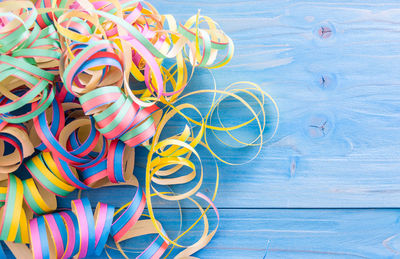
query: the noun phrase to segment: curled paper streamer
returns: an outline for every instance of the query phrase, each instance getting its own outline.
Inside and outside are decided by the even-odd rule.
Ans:
[[[177,246],[181,249],[175,258],[187,258],[207,245],[216,233],[219,224],[211,231],[207,214],[210,208],[214,210],[219,221],[218,211],[213,202],[217,194],[219,177],[217,162],[215,189],[211,198],[201,193],[204,169],[198,148],[205,148],[218,161],[229,164],[239,164],[225,159],[214,150],[207,137],[210,132],[222,143],[232,147],[254,146],[258,151],[250,161],[258,155],[262,147],[276,132],[279,120],[278,108],[274,100],[257,85],[249,82],[238,82],[222,90],[217,89],[184,91],[196,68],[214,69],[224,66],[231,60],[234,50],[233,42],[211,18],[198,14],[191,17],[184,23],[178,23],[173,16],[160,14],[150,3],[130,0],[39,0],[34,3],[27,1],[6,1],[0,3],[0,123],[0,237],[17,257],[52,258],[82,258],[102,254],[108,237],[112,237],[119,252],[128,258],[119,244],[124,240],[143,235],[156,234],[155,238],[137,258],[160,258],[170,246],[167,258]],[[201,215],[176,238],[168,237],[160,219],[155,216],[152,203],[154,196],[170,201],[190,200],[198,209]],[[65,197],[76,189],[86,190],[123,184],[134,189],[132,200],[118,210],[110,204],[98,202],[94,214],[87,198],[72,200],[71,210],[58,209],[56,197]],[[245,122],[227,127],[220,112],[221,103],[232,98],[250,114]],[[134,175],[134,147],[143,146],[148,150],[145,181],[141,186]],[[187,123],[182,131],[167,137],[162,134],[175,115],[184,118]],[[194,228],[201,220],[204,226],[201,236],[189,246],[182,245],[181,238]],[[210,94],[214,97],[206,113],[188,98]],[[241,139],[234,132],[254,123],[259,134],[250,140]],[[264,107],[269,102],[276,114],[276,123],[269,136],[264,136],[269,114]],[[182,193],[166,192],[159,187],[172,187],[185,184],[192,187]],[[22,178],[17,171],[22,164],[31,177]],[[228,135],[233,144],[220,137],[219,132]],[[142,214],[146,206],[149,215]],[[205,210],[199,201],[207,204]],[[5,253],[0,248],[0,256]],[[29,244],[30,250],[24,244]]]
[[[72,211],[66,211],[50,214],[35,218],[30,221],[30,234],[32,242],[31,244],[33,252],[34,258],[69,258],[73,256],[79,258],[83,258],[95,255],[99,256],[105,247],[108,236],[112,235],[115,240],[124,240],[134,236],[123,229],[132,229],[132,225],[140,226],[146,228],[145,232],[139,233],[143,235],[154,233],[152,222],[136,221],[131,220],[138,218],[135,213],[131,216],[132,206],[130,206],[121,213],[117,213],[114,217],[114,207],[103,203],[98,203],[94,213],[87,198],[72,201]],[[156,237],[154,241],[138,256],[142,258],[159,258],[164,252],[168,245],[162,238]]]
[[[2,174],[1,179],[6,179],[2,176],[7,173],[11,173],[17,170],[22,163],[23,159],[33,154],[34,150],[33,146],[30,141],[28,137],[27,130],[23,126],[16,124],[4,124],[2,129],[0,131],[0,174]],[[6,150],[5,143],[10,144],[14,150],[10,153],[6,155]]]
[[[55,94],[52,88],[52,83],[54,79],[54,73],[58,72],[58,64],[60,57],[60,47],[56,30],[52,25],[42,29],[35,23],[37,12],[32,3],[28,1],[18,1],[14,3],[6,2],[0,3],[0,19],[3,25],[0,31],[0,75],[0,92],[2,95],[0,98],[0,119],[13,123],[19,123],[28,121],[44,111],[51,103],[54,98]],[[32,107],[33,103],[37,106]]]
[[[97,130],[109,139],[114,139],[118,138],[130,146],[133,147],[137,146],[147,140],[154,135],[156,126],[161,115],[161,110],[155,105],[141,108],[138,104],[134,103],[130,97],[125,95],[119,87],[113,87],[109,86],[96,89],[84,95],[79,98],[83,109],[87,115],[93,115],[98,127]]]
[[[140,235],[136,232],[131,231],[139,220],[145,205],[145,196],[135,177],[131,177],[125,184],[136,187],[136,191],[131,202],[114,214],[114,207],[99,203],[96,210],[94,221],[90,205],[87,199],[72,201],[72,211],[63,211],[58,213],[46,214],[56,209],[54,197],[50,193],[63,197],[76,188],[62,181],[63,177],[57,178],[58,172],[50,153],[42,153],[30,159],[26,165],[33,177],[22,181],[13,174],[8,174],[7,187],[0,187],[0,200],[5,203],[2,214],[2,226],[8,227],[0,230],[1,239],[17,242],[30,243],[35,258],[61,258],[61,256],[68,258],[75,255],[81,258],[90,255],[94,252],[97,256],[101,253],[107,240],[108,235],[112,236],[116,243]],[[155,238],[159,241],[149,244],[153,248],[145,250],[142,254],[150,256],[145,258],[150,258],[156,254],[162,254],[169,245],[161,238]],[[27,217],[23,203],[24,199],[29,208],[37,215],[45,214],[44,216],[31,219],[29,225],[30,232],[27,227]],[[154,229],[150,220],[146,225],[146,229]],[[158,233],[154,230],[147,230],[141,234]],[[54,171],[50,171],[46,167],[51,167]],[[47,173],[47,178],[43,176]]]

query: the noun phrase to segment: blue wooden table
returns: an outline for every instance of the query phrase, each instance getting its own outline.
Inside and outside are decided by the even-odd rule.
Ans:
[[[383,1],[368,0],[304,1],[265,0],[253,1],[225,0],[171,1],[160,0],[152,2],[161,13],[171,13],[182,22],[200,9],[202,14],[213,17],[234,40],[236,52],[230,64],[213,72],[220,89],[235,81],[248,80],[255,82],[274,97],[280,108],[280,123],[278,133],[262,150],[261,154],[250,164],[234,167],[220,164],[221,175],[219,192],[216,203],[221,215],[220,228],[212,242],[195,256],[204,258],[306,258],[400,258],[400,210],[396,209],[400,203],[400,2],[395,0]],[[189,204],[182,204],[183,218],[182,229],[177,204],[155,201],[156,213],[170,236],[174,237],[200,213]],[[101,190],[83,193],[94,203],[101,199],[118,206],[128,201],[132,194],[130,190],[122,188],[113,190],[121,199]],[[211,194],[215,183],[212,158],[206,154],[205,163],[207,168],[203,192]],[[198,70],[191,84],[191,89],[200,88],[209,83],[211,77],[207,71]],[[251,149],[222,150],[231,160],[249,158],[255,151]],[[135,174],[143,180],[145,151],[138,148]],[[131,250],[130,256],[137,255],[146,245],[145,241],[128,241],[122,246]],[[200,235],[201,225],[181,242],[188,244]],[[211,226],[215,227],[216,219],[210,215]],[[68,198],[60,203],[68,204]]]

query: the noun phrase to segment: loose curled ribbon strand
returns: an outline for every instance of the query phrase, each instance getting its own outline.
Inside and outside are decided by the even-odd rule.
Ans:
[[[249,82],[237,82],[220,91],[214,83],[213,89],[185,92],[196,68],[215,69],[226,65],[234,54],[234,44],[214,20],[198,13],[183,23],[178,23],[172,15],[161,15],[150,3],[134,0],[38,0],[35,4],[29,1],[0,2],[0,204],[0,237],[17,257],[29,257],[29,250],[24,244],[29,244],[34,258],[83,258],[102,254],[108,238],[112,237],[119,252],[128,259],[120,245],[122,241],[139,236],[152,234],[157,236],[137,258],[160,258],[170,246],[167,258],[176,247],[182,248],[176,258],[187,258],[207,245],[216,233],[218,225],[211,231],[207,213],[211,207],[220,221],[218,211],[214,204],[219,182],[219,172],[217,161],[233,165],[239,163],[226,160],[214,150],[208,135],[210,130],[221,143],[231,147],[257,147],[257,152],[247,163],[260,153],[262,146],[275,135],[279,121],[279,111],[276,102],[256,84]],[[169,237],[154,212],[152,200],[155,196],[170,201],[191,200],[201,213],[193,223],[175,238]],[[57,197],[65,197],[76,189],[87,190],[116,185],[134,189],[132,200],[117,210],[111,205],[99,202],[93,212],[89,202],[86,198],[71,201],[71,210],[57,210]],[[214,157],[216,172],[215,188],[210,199],[200,192],[205,172],[199,150],[204,148]],[[244,122],[226,127],[221,111],[222,103],[229,98],[240,104],[251,115]],[[143,146],[148,150],[145,180],[142,188],[134,174],[134,147]],[[201,236],[189,246],[182,245],[180,240],[202,220],[204,226]],[[184,129],[169,137],[164,136],[169,123],[177,116],[187,120]],[[190,101],[190,97],[213,95],[209,109],[205,112]],[[257,131],[257,135],[248,141],[235,136],[235,131],[252,125]],[[266,105],[270,105],[276,114],[274,125],[269,136],[263,136],[271,122]],[[16,172],[22,164],[30,176],[22,178]],[[184,192],[174,192],[174,186],[188,186]],[[226,134],[235,144],[220,137],[220,133]],[[164,192],[162,187],[169,187],[171,192]],[[205,210],[199,201],[207,203]],[[143,214],[147,204],[148,215]],[[5,253],[0,248],[0,257]]]

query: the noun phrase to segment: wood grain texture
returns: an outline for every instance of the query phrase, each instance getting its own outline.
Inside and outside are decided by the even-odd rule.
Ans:
[[[222,209],[220,227],[216,236],[209,245],[194,255],[200,258],[262,258],[266,254],[266,258],[352,258],[397,258],[400,253],[400,246],[399,226],[400,210],[379,209],[381,210],[363,209],[356,210],[350,209],[335,209],[321,210],[317,209],[301,210],[279,209],[272,210],[262,209],[245,210],[241,209]],[[176,237],[180,222],[175,210],[165,210],[161,211],[164,216],[163,223],[171,237]],[[132,251],[129,255],[132,258],[145,248],[145,242],[141,243],[141,239],[127,241],[121,245],[126,249]],[[188,216],[192,213],[198,213],[194,210],[184,210],[183,230],[194,220]],[[183,242],[185,244],[192,242],[202,233],[193,230]],[[211,226],[215,226],[215,217],[210,216]],[[113,258],[121,258],[117,253],[111,252]]]
[[[316,209],[220,209],[221,220],[219,230],[209,245],[194,255],[200,258],[263,258],[265,254],[267,259],[275,258],[302,259],[314,258],[321,259],[336,258],[345,259],[374,258],[391,259],[400,257],[400,209],[326,209],[322,210]],[[155,210],[156,214],[164,215],[161,219],[170,237],[176,237],[180,228],[180,217],[175,209]],[[144,250],[154,237],[149,236],[133,239],[120,243],[130,258],[135,258],[140,252]],[[183,213],[183,230],[193,222],[193,214],[198,215],[197,210],[185,209]],[[189,244],[201,235],[199,229],[204,227],[200,225],[195,231],[190,232],[182,244]],[[120,254],[108,248],[109,254],[115,259],[123,258]],[[211,227],[215,227],[216,222],[214,216],[210,215],[210,221]],[[107,258],[104,253],[99,258]],[[13,258],[8,251],[9,258]],[[179,250],[171,254],[176,254]]]
[[[263,147],[260,156],[249,164],[235,167],[220,164],[221,177],[219,193],[216,201],[221,213],[220,229],[215,238],[207,247],[196,255],[202,258],[262,258],[267,251],[267,258],[400,258],[400,211],[395,209],[331,209],[336,208],[399,208],[400,192],[400,27],[400,1],[344,1],[284,1],[280,0],[260,1],[214,0],[166,1],[153,2],[161,13],[172,13],[182,22],[200,9],[202,14],[213,17],[234,40],[237,52],[229,65],[213,72],[220,89],[236,81],[250,80],[260,85],[275,98],[279,106],[281,123],[277,134],[269,144]],[[84,192],[94,204],[101,200],[120,207],[131,198],[132,190],[122,187],[111,190],[99,190]],[[173,230],[179,229],[179,222],[175,203],[153,200],[161,219],[171,237],[177,234]],[[208,195],[212,192],[215,182],[214,162],[210,155],[201,150],[206,171],[202,191]],[[230,149],[221,147],[216,142],[215,149],[225,157],[234,161],[241,161],[254,155],[254,149]],[[206,70],[198,70],[188,89],[210,88],[211,75]],[[137,148],[135,173],[143,183],[146,154],[144,149]],[[235,120],[248,116],[245,110],[228,103],[226,114]],[[124,246],[139,252],[149,240],[129,241]],[[184,124],[177,119],[170,124],[169,133],[173,133]],[[209,99],[201,96],[197,102],[205,110]],[[69,206],[72,196],[59,200],[61,206]],[[183,203],[185,213],[194,213],[191,204]],[[242,135],[255,133],[254,125]],[[200,233],[196,231],[188,235],[189,240]],[[326,208],[322,209],[296,209],[292,208]],[[178,193],[184,187],[173,189]],[[185,223],[192,217],[186,216]]]
[[[234,40],[236,45],[236,56],[230,65],[214,73],[220,87],[239,80],[251,80],[259,84],[276,99],[281,111],[281,122],[278,133],[270,145],[265,146],[259,158],[248,166],[223,168],[218,206],[236,207],[396,207],[400,198],[399,179],[400,107],[399,42],[400,2],[350,1],[196,1],[196,6],[205,14],[214,17]],[[321,26],[328,26],[333,32],[331,38],[321,39],[316,32]],[[320,126],[327,121],[325,136],[309,125]],[[232,156],[243,156],[243,152],[233,152]],[[259,193],[258,199],[253,193],[256,189]],[[187,5],[181,15],[186,16]],[[212,187],[213,179],[207,179]],[[321,84],[322,76],[327,83]]]
[[[204,0],[200,1],[158,1],[153,4],[162,13],[172,13],[182,22],[200,9],[202,14],[213,17],[234,40],[236,47],[235,56],[229,65],[213,72],[220,89],[239,80],[250,80],[259,84],[276,99],[281,112],[281,121],[278,132],[272,141],[264,147],[259,157],[250,164],[236,167],[221,165],[221,179],[220,190],[216,203],[218,207],[237,208],[245,207],[262,208],[397,207],[400,199],[399,149],[400,141],[400,57],[399,39],[400,5],[399,1],[300,1],[218,1]],[[255,152],[251,149],[228,149],[215,145],[216,151],[233,160],[242,160],[249,157]],[[211,157],[204,152],[204,162],[209,168],[205,175],[203,192],[208,193],[214,189],[215,176]],[[207,71],[198,70],[188,89],[210,88],[211,76]],[[230,106],[226,114],[245,118],[249,115],[242,109]],[[144,166],[146,155],[140,148],[137,152],[137,165]],[[105,193],[96,190],[89,197],[101,199]],[[328,37],[319,35],[321,27],[331,31]],[[135,171],[139,178],[143,178],[143,170],[139,167]],[[157,207],[167,207],[176,205],[155,202]],[[178,122],[168,129],[175,134]],[[206,107],[207,103],[200,98],[197,103]],[[129,191],[119,189],[125,195],[129,195]],[[246,130],[253,133],[255,127]]]

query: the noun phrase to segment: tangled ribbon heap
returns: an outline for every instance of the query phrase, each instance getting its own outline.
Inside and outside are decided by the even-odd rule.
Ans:
[[[155,238],[137,258],[160,258],[168,248],[181,247],[176,258],[186,258],[207,245],[218,229],[209,230],[207,215],[209,208],[213,208],[219,221],[218,212],[213,203],[218,189],[218,167],[216,173],[216,187],[211,199],[200,192],[204,173],[197,147],[206,148],[218,161],[235,164],[225,160],[211,148],[207,139],[207,131],[224,132],[242,146],[257,146],[260,153],[262,144],[268,141],[263,135],[267,123],[264,106],[269,99],[278,115],[278,109],[273,99],[258,86],[248,82],[239,82],[223,90],[212,89],[183,92],[197,67],[212,69],[222,67],[231,60],[234,50],[233,42],[211,18],[197,14],[188,19],[185,24],[178,24],[172,15],[160,15],[151,4],[134,0],[39,0],[35,3],[28,1],[6,1],[0,3],[0,95],[0,194],[1,208],[0,236],[17,258],[82,258],[102,254],[108,238],[112,237],[123,256],[128,258],[118,244],[125,240],[142,235],[155,234]],[[155,196],[170,201],[190,200],[200,210],[201,216],[176,239],[170,239],[153,213],[152,200]],[[131,202],[116,210],[112,205],[99,202],[93,213],[88,198],[72,200],[71,210],[58,209],[56,196],[64,197],[76,189],[83,190],[124,184],[135,191]],[[238,102],[251,114],[251,118],[238,125],[225,127],[219,115],[219,106],[228,97]],[[143,146],[148,150],[145,182],[140,185],[134,174],[134,147]],[[204,231],[199,240],[186,247],[178,243],[179,239],[188,232],[202,219],[204,223]],[[183,131],[169,137],[162,137],[167,124],[174,116],[181,116],[187,123]],[[185,100],[193,95],[212,94],[213,100],[207,113]],[[244,141],[234,136],[232,132],[254,123],[260,135],[250,141]],[[184,185],[196,181],[193,187],[183,193],[165,192],[158,188],[162,186]],[[21,177],[18,173],[22,168],[29,173],[29,177]],[[206,210],[199,204],[199,198],[208,204]],[[211,123],[217,113],[219,125]],[[250,105],[246,98],[252,99],[257,108]],[[147,204],[148,215],[142,214]],[[0,257],[5,255],[0,245]],[[271,135],[276,131],[278,122]]]

